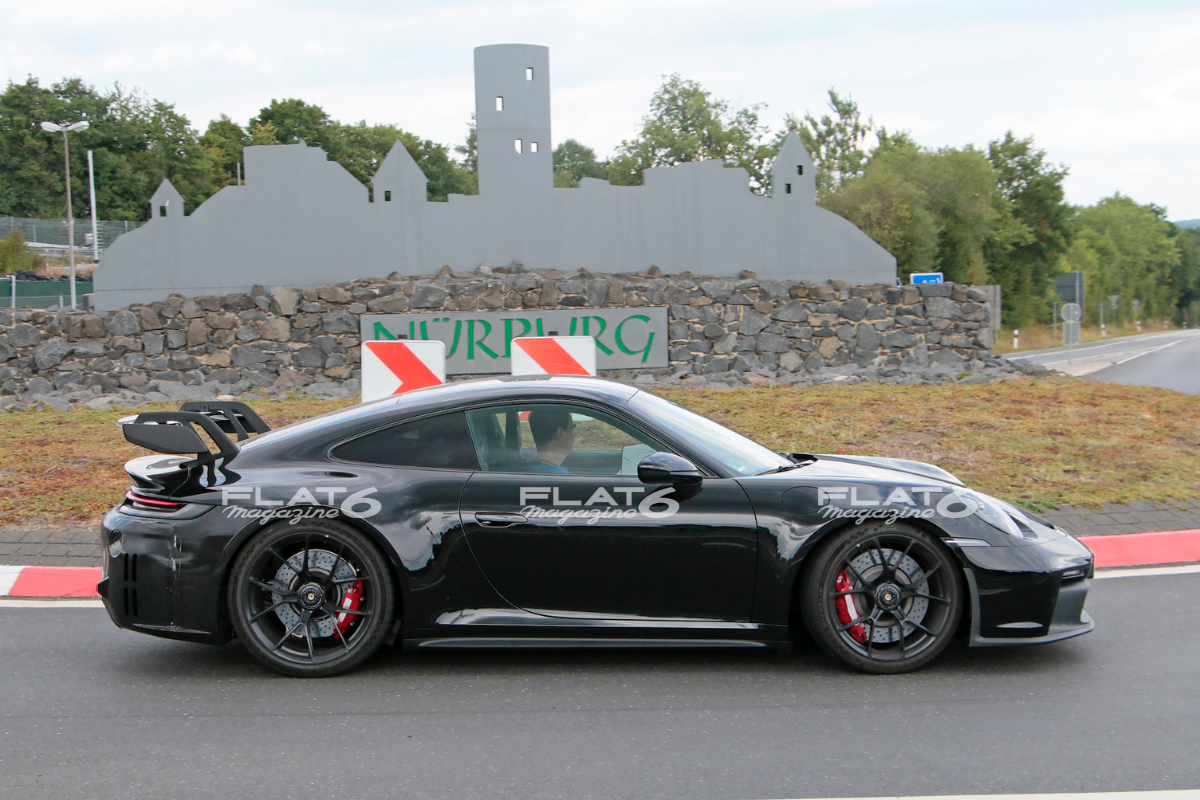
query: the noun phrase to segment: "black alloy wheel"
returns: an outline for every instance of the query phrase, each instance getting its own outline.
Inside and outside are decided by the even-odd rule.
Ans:
[[[350,670],[372,655],[383,642],[395,616],[394,591],[388,568],[378,551],[365,536],[348,525],[332,520],[306,519],[294,525],[283,520],[265,528],[247,545],[235,562],[229,586],[230,615],[238,637],[251,654],[276,672],[295,677],[328,677]]]
[[[961,619],[965,594],[960,570],[949,550],[933,534],[912,525],[877,522],[851,526],[835,534],[805,565],[800,586],[801,613],[810,635],[829,654],[860,670],[881,675],[915,670],[933,660],[951,642]]]

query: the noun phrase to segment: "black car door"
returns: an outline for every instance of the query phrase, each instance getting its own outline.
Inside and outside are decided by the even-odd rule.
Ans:
[[[469,544],[489,580],[502,596],[517,607],[545,614],[627,615],[749,621],[753,599],[756,549],[755,517],[742,487],[732,479],[708,478],[692,489],[643,484],[636,476],[636,465],[646,454],[665,448],[624,420],[582,405],[553,405],[569,411],[574,425],[574,449],[559,465],[540,459],[528,418],[546,404],[510,404],[467,412],[482,470],[472,475],[461,498],[461,513]]]

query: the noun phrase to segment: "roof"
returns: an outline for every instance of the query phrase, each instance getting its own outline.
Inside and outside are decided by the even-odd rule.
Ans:
[[[412,392],[352,406],[273,430],[242,444],[240,448],[244,454],[254,453],[267,457],[279,446],[290,449],[305,444],[313,433],[320,432],[313,440],[337,438],[376,426],[386,419],[401,419],[432,411],[447,410],[478,402],[513,400],[559,399],[591,400],[609,404],[622,404],[641,390],[625,383],[597,376],[504,376],[457,382],[416,390]]]

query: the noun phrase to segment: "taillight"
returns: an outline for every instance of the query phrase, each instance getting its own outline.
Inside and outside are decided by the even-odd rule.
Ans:
[[[149,497],[130,490],[125,494],[125,504],[138,510],[163,513],[169,513],[177,511],[183,508],[185,504],[178,502]]]

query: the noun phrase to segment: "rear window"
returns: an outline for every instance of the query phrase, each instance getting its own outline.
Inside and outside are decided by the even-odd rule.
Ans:
[[[369,433],[339,445],[333,449],[332,456],[340,460],[381,465],[463,470],[478,470],[478,461],[467,426],[465,415],[460,411],[400,424]]]

